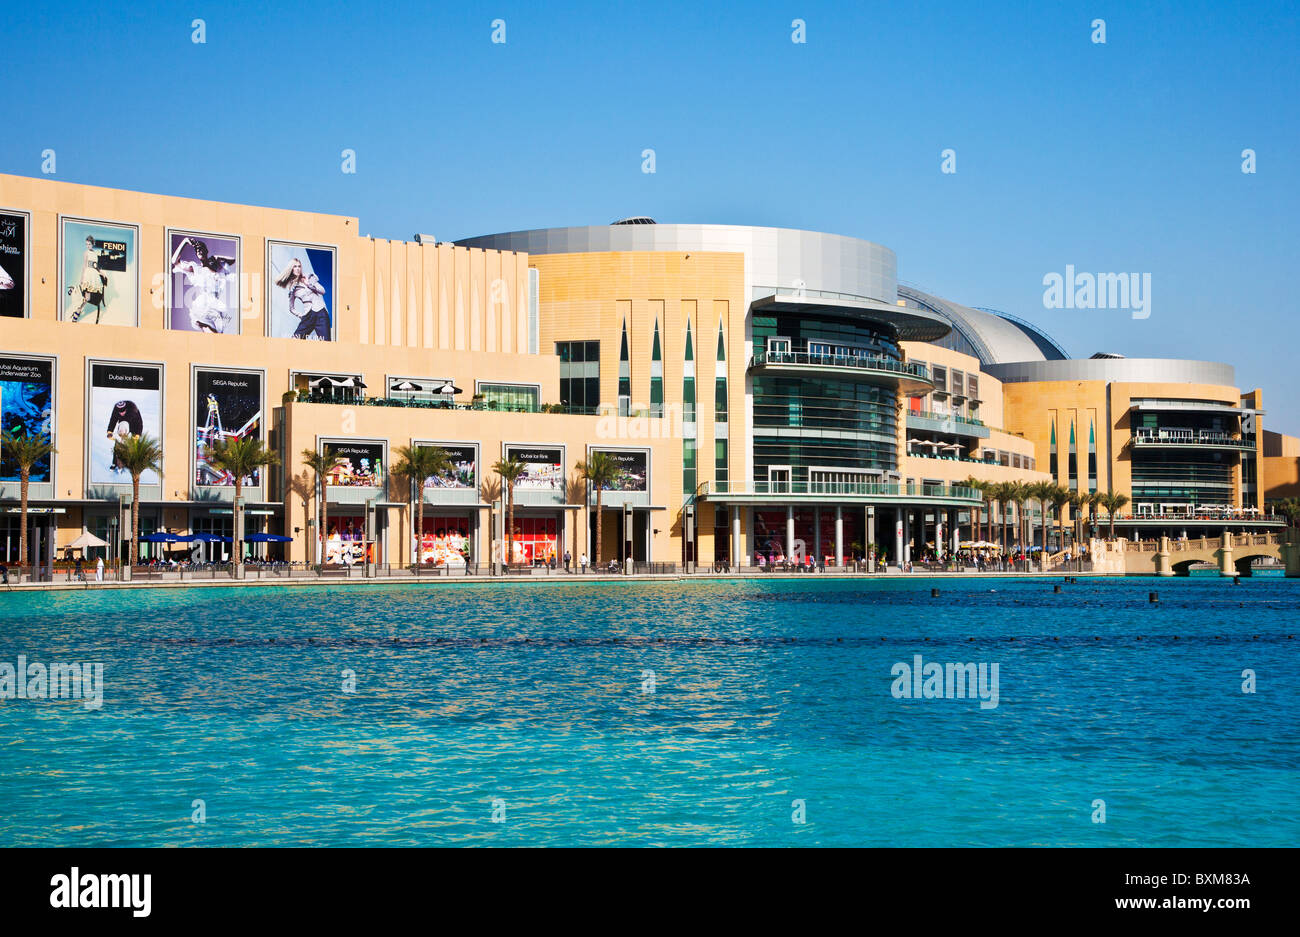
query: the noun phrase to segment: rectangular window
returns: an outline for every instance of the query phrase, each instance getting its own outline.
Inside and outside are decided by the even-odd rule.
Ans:
[[[560,360],[560,404],[580,412],[594,412],[599,404],[599,342],[593,341],[556,342],[556,353]]]
[[[481,396],[481,403],[489,410],[536,412],[540,405],[540,391],[536,385],[522,385],[498,383],[478,383],[476,397]]]
[[[726,378],[717,378],[715,384],[715,422],[722,423],[728,422],[727,382]]]
[[[720,489],[725,489],[729,480],[728,463],[728,440],[715,440],[715,477]]]
[[[683,379],[683,423],[692,423],[696,422],[695,410],[695,380],[692,376]]]
[[[935,365],[932,369],[932,376],[935,386],[936,391],[947,391],[947,369],[943,366]]]
[[[683,442],[683,492],[688,496],[694,493],[697,487],[696,440],[686,438]]]

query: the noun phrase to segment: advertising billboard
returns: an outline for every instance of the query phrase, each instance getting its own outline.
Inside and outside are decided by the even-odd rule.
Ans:
[[[516,460],[524,464],[524,471],[515,484],[515,490],[536,491],[541,490],[563,492],[565,480],[564,465],[564,449],[560,447],[546,447],[511,445],[506,447],[506,458]]]
[[[604,485],[602,490],[628,492],[649,492],[649,450],[591,449],[592,454],[600,453],[609,457],[616,467],[616,473],[611,482]]]
[[[52,432],[53,414],[54,359],[0,356],[0,430],[13,435],[48,438]],[[7,456],[8,452],[0,453],[0,481],[15,482],[20,480],[18,464]],[[51,480],[51,464],[48,456],[36,462],[30,473],[30,482],[47,482]]]
[[[61,251],[60,274],[61,315],[64,321],[125,326],[136,326],[138,321],[139,279],[139,226],[62,217],[60,235]]]
[[[326,475],[325,484],[332,487],[382,487],[384,483],[384,468],[385,446],[381,443],[327,442],[323,444],[323,453],[334,461],[334,465]]]
[[[29,253],[27,242],[30,221],[27,213],[0,210],[0,317],[22,318],[27,315]]]
[[[267,333],[268,337],[328,341],[334,340],[334,329],[336,269],[335,265],[336,251],[329,247],[277,241],[267,241]]]
[[[240,272],[240,242],[238,238],[179,231],[168,231],[168,270],[167,323],[169,329],[220,334],[237,334],[239,330],[240,295],[238,279]]]
[[[162,443],[162,368],[157,365],[133,364],[110,362],[90,362],[88,449],[88,480],[90,484],[131,485],[132,478],[114,454],[115,442],[122,435],[148,435]],[[151,469],[141,475],[141,484],[159,485],[159,474]]]
[[[220,441],[249,438],[261,440],[262,406],[262,373],[213,369],[195,368],[193,383],[193,435],[195,447],[195,486],[234,486],[234,476],[209,464],[208,451]],[[260,485],[260,471],[243,479],[243,485]]]

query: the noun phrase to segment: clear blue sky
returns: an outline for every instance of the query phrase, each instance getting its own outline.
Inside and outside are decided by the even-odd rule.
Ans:
[[[59,180],[359,216],[363,233],[406,240],[418,230],[445,239],[538,226],[601,223],[635,213],[667,221],[774,225],[843,233],[881,242],[898,252],[900,277],[962,302],[1003,309],[1041,324],[1077,357],[1102,351],[1231,361],[1243,388],[1264,387],[1268,427],[1300,433],[1296,370],[1300,133],[1300,5],[1294,3],[814,3],[807,0],[710,7],[693,3],[525,4],[314,3],[300,7],[202,0],[172,13],[104,2],[7,5],[0,27],[7,91],[0,135],[0,171],[37,176],[43,148],[57,150]],[[1133,271],[1153,274],[1152,316],[1135,322],[1126,312],[1044,310],[1042,277],[1067,265],[1089,272]],[[1240,152],[1249,146],[1258,153],[1258,173],[1242,174]],[[207,44],[189,41],[193,17],[207,20]],[[957,174],[940,173],[940,151],[957,151]],[[343,148],[357,150],[357,174],[339,171]],[[1107,44],[1090,42],[1090,22],[1106,19]],[[657,173],[641,173],[641,150],[656,149]],[[794,18],[807,22],[807,44],[789,41]],[[506,19],[506,44],[491,43],[491,21]]]

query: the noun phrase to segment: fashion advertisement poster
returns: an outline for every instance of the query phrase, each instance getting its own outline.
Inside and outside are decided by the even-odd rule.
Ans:
[[[49,359],[0,357],[0,430],[13,435],[48,438],[52,430],[53,373],[54,363]],[[19,467],[6,451],[0,457],[0,481],[15,482],[20,480]],[[33,465],[30,475],[30,482],[47,482],[51,480],[50,458],[46,456]]]
[[[335,249],[287,242],[268,241],[268,270],[267,333],[269,337],[308,340],[332,341],[334,337],[335,291]]]
[[[137,226],[112,224],[64,218],[62,222],[61,295],[63,321],[135,327],[138,317],[139,279],[139,232]]]
[[[325,479],[326,485],[336,487],[382,487],[384,483],[384,446],[380,444],[348,443],[324,443],[323,453],[335,462]]]
[[[261,438],[262,404],[262,378],[261,373],[198,369],[194,373],[194,394],[195,484],[199,486],[234,486],[234,476],[209,464],[207,451],[221,441]],[[260,484],[260,471],[243,479],[243,484],[253,486]]]
[[[156,366],[107,363],[92,363],[91,371],[88,439],[89,437],[89,484],[131,485],[132,478],[114,455],[115,441],[122,435],[148,435],[161,442],[161,368]],[[159,474],[151,469],[140,476],[141,485],[159,485]]]
[[[27,313],[27,247],[28,219],[25,214],[0,211],[0,317],[24,317]]]
[[[204,332],[216,334],[237,334],[239,330],[239,241],[233,238],[185,232],[168,232],[169,291],[168,296],[168,327],[174,330]]]
[[[648,476],[649,454],[648,450],[637,450],[633,451],[593,449],[592,454],[601,453],[609,457],[616,467],[616,473],[612,481],[604,486],[603,490],[627,492],[648,492]]]
[[[515,484],[515,490],[534,490],[563,491],[564,483],[563,449],[558,447],[541,447],[507,446],[506,457],[524,463],[524,471]]]
[[[439,447],[445,451],[451,464],[451,468],[441,473],[433,475],[425,481],[425,489],[475,489],[477,485],[477,446],[470,444],[440,443],[420,444],[420,448]]]
[[[470,560],[471,548],[468,519],[463,517],[424,516],[420,548],[420,562],[427,566],[463,569]]]

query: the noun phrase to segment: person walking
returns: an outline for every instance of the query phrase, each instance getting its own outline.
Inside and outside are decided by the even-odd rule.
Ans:
[[[95,574],[97,582],[103,582],[104,566],[103,556],[97,557],[96,566],[96,570]]]
[[[588,565],[588,558],[585,552],[581,555],[580,562],[581,572],[585,575]]]
[[[565,572],[571,572],[571,562],[572,558],[570,552],[566,549],[563,557]]]

